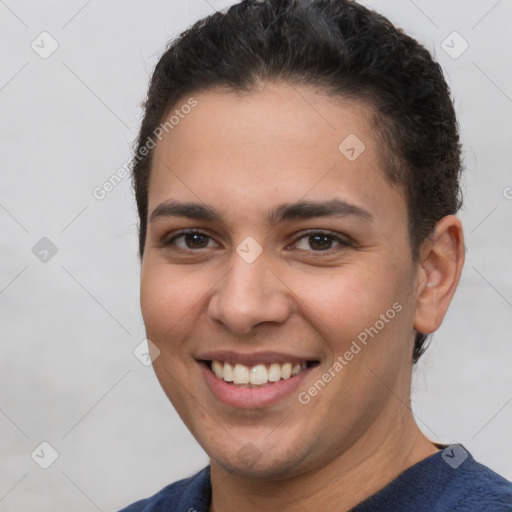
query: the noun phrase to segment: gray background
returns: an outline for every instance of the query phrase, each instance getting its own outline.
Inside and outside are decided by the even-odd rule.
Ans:
[[[1,346],[0,369],[0,510],[43,512],[66,509],[79,512],[115,510],[205,466],[207,459],[166,399],[152,371],[136,358],[132,351],[145,337],[138,301],[139,272],[136,211],[129,180],[123,181],[100,202],[91,194],[131,157],[130,148],[138,128],[149,75],[167,41],[199,18],[234,2],[209,0],[132,2],[0,0],[0,167],[3,179],[0,194],[0,312]],[[413,398],[415,415],[427,436],[441,442],[461,441],[480,461],[512,480],[512,378],[511,365],[512,299],[511,221],[512,217],[511,133],[512,89],[510,64],[512,1],[425,0],[365,1],[432,49],[444,69],[455,98],[465,150],[467,171],[465,179],[466,203],[461,215],[466,231],[468,253],[461,283],[444,323],[415,372]],[[47,30],[60,47],[44,60],[31,47],[32,40],[47,52],[52,41],[38,36]],[[463,41],[448,35],[457,30],[470,47],[456,59],[444,52],[443,40],[453,55],[463,49]],[[32,249],[45,236],[58,248],[41,262],[45,243]],[[60,455],[47,470],[38,466],[51,461],[51,449],[38,446],[46,440]]]

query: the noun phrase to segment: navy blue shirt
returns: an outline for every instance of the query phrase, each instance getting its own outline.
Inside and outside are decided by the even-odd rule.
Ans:
[[[450,445],[407,469],[388,485],[352,509],[353,512],[512,512],[512,483],[476,461],[462,445]],[[208,466],[195,475],[169,485],[150,498],[136,502],[119,512],[208,512],[211,501],[210,467]]]

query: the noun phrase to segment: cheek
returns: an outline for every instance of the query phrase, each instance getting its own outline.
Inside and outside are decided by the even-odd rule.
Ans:
[[[316,318],[319,323],[331,328],[333,332],[330,334],[341,333],[352,334],[370,323],[374,323],[379,317],[379,313],[384,313],[397,299],[398,292],[395,287],[388,286],[386,282],[367,270],[370,266],[366,268],[360,268],[344,269],[339,272],[329,272],[308,276],[302,275],[300,279],[296,276],[294,289],[298,299],[306,306],[305,311],[310,311],[309,317]]]
[[[411,306],[410,279],[403,272],[404,267],[399,271],[390,265],[384,266],[375,261],[360,265],[346,267],[337,272],[316,273],[292,280],[295,284],[294,289],[302,316],[308,319],[325,343],[327,351],[333,356],[345,354],[351,347],[357,352],[357,346],[353,348],[353,341],[357,342],[361,347],[356,359],[361,362],[378,359],[383,363],[382,352],[393,354],[407,350],[406,340],[408,340],[413,310]]]
[[[142,314],[148,335],[151,340],[151,334],[155,339],[155,343],[162,342],[162,336],[171,335],[182,320],[186,319],[200,299],[202,291],[192,279],[187,278],[187,274],[182,271],[172,271],[168,265],[147,261],[143,266],[141,277],[140,301]]]
[[[187,409],[186,394],[183,394],[182,384],[193,362],[187,355],[185,350],[187,333],[191,331],[194,318],[194,306],[200,300],[201,292],[186,276],[186,272],[172,271],[168,264],[158,262],[149,257],[143,264],[141,275],[140,302],[147,338],[153,342],[160,352],[157,358],[153,362],[153,369],[164,391],[174,406],[181,414],[185,414]]]

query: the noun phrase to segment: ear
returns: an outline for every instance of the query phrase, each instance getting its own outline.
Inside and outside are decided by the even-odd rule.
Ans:
[[[418,331],[426,334],[431,333],[439,328],[458,285],[464,262],[465,250],[462,225],[459,219],[453,215],[443,217],[437,224],[433,232],[421,245],[419,252],[420,263],[417,276],[416,287],[416,308],[414,320],[414,328]]]

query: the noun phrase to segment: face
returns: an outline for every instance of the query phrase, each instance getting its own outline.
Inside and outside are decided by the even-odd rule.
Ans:
[[[416,297],[417,265],[413,262],[408,233],[406,203],[402,190],[389,184],[379,161],[384,148],[378,146],[367,107],[323,95],[310,88],[279,84],[265,85],[260,91],[243,94],[210,90],[193,96],[198,104],[156,145],[149,188],[148,229],[142,265],[141,306],[148,337],[160,351],[153,364],[160,383],[182,419],[215,464],[240,474],[282,477],[308,471],[363,445],[369,451],[385,438],[403,401],[408,401]]]

